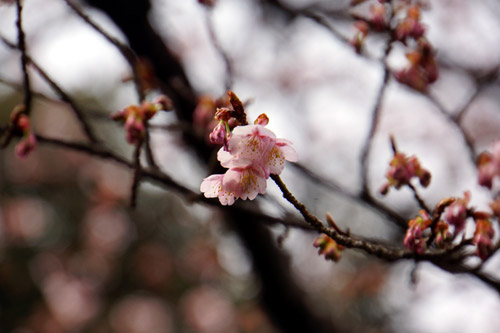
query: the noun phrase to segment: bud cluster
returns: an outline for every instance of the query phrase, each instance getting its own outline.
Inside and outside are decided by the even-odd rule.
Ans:
[[[414,89],[422,92],[426,91],[428,85],[436,81],[438,77],[438,70],[435,58],[435,53],[432,46],[425,37],[426,30],[424,26],[421,22],[421,3],[414,1],[400,1],[372,0],[368,16],[364,17],[352,14],[358,20],[354,23],[355,33],[350,43],[355,49],[357,53],[361,53],[362,48],[366,38],[370,30],[377,32],[385,32],[389,34],[391,43],[397,40],[410,50],[406,54],[409,64],[407,67],[394,73],[395,78],[400,82]],[[367,1],[363,0],[355,0],[351,2],[351,6],[356,6]]]
[[[314,241],[313,246],[319,249],[317,254],[324,255],[326,260],[331,260],[337,263],[341,258],[341,253],[344,248],[342,245],[340,245],[326,234],[322,234]]]
[[[140,105],[131,105],[117,112],[111,116],[113,120],[123,121],[126,133],[126,139],[131,144],[136,144],[142,141],[146,130],[146,122],[154,116],[160,110],[172,110],[172,103],[168,98],[162,95],[157,98],[152,102],[145,101]]]
[[[401,188],[404,185],[409,185],[412,178],[418,178],[422,186],[426,187],[430,184],[431,176],[430,172],[421,167],[419,160],[414,156],[408,157],[403,153],[395,152],[393,159],[391,160],[389,169],[386,175],[388,182],[381,187],[380,193],[384,195],[386,194],[391,186],[397,189]]]
[[[427,89],[428,85],[436,81],[438,77],[438,70],[435,58],[435,53],[430,43],[424,38],[419,38],[416,49],[410,52],[406,53],[406,57],[410,63],[408,67],[394,73],[396,79],[400,82],[416,90],[423,92]]]
[[[286,161],[296,161],[298,157],[289,140],[277,138],[274,133],[265,127],[269,120],[265,114],[260,115],[252,126],[246,123],[246,116],[242,104],[234,93],[228,92],[232,108],[219,108],[215,117],[220,121],[210,135],[210,139],[213,143],[224,144],[218,152],[217,157],[223,167],[228,168],[225,174],[214,174],[204,179],[200,185],[200,189],[208,199],[217,197],[222,205],[232,205],[236,199],[252,200],[259,194],[265,193],[267,180],[271,174],[279,175],[282,171]],[[229,124],[232,120],[238,124],[231,132]]]
[[[493,240],[495,234],[491,219],[491,215],[485,212],[475,211],[468,206],[470,199],[470,195],[467,191],[463,198],[448,198],[444,199],[439,203],[434,210],[434,214],[432,219],[426,211],[421,210],[420,215],[409,221],[408,228],[403,241],[404,246],[410,250],[420,254],[424,253],[429,246],[433,245],[439,248],[448,248],[464,231],[467,218],[472,218],[475,223],[475,230],[473,238],[469,240],[469,244],[475,245],[476,249],[475,253],[479,258],[483,260],[487,259],[494,249]]]

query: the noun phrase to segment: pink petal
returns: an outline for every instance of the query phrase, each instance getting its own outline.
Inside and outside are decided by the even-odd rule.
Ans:
[[[277,139],[276,141],[276,145],[279,146],[281,151],[283,152],[285,159],[291,162],[295,162],[298,161],[298,155],[294,148],[292,146],[292,142],[286,139]]]
[[[215,174],[208,177],[203,180],[200,186],[200,191],[204,193],[204,196],[208,198],[212,198],[217,197],[219,193],[222,189],[222,180],[224,175],[220,174]]]

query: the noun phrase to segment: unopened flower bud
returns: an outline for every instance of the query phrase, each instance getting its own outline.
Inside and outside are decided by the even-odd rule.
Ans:
[[[222,145],[226,143],[227,131],[225,122],[221,121],[220,121],[210,134],[209,137],[209,141],[214,144]]]
[[[449,224],[455,226],[454,236],[458,235],[464,229],[468,215],[468,211],[467,206],[470,200],[470,195],[469,191],[464,193],[464,198],[459,198],[449,205],[446,210],[445,219]]]
[[[476,253],[483,261],[487,258],[493,249],[493,245],[492,240],[494,236],[494,230],[491,221],[487,218],[482,217],[478,217],[479,215],[475,213],[476,229],[474,234],[473,243],[477,246]],[[488,216],[485,213],[484,216]]]
[[[449,230],[449,225],[444,221],[440,220],[437,224],[434,231],[435,235],[435,245],[441,248],[445,247],[445,245],[451,241],[453,237],[450,231]]]
[[[23,158],[27,157],[28,154],[32,151],[33,151],[36,146],[37,142],[35,135],[32,133],[28,133],[30,134],[25,135],[21,141],[19,141],[15,148],[15,152],[18,157]]]
[[[432,222],[427,212],[423,210],[420,210],[420,216],[418,216],[414,219],[410,220],[408,224],[408,228],[403,241],[404,246],[410,250],[420,254],[424,253],[427,247],[427,237],[424,236],[424,231],[432,225]]]

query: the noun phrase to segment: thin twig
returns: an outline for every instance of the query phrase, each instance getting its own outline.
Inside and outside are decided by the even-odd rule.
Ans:
[[[141,153],[143,140],[139,140],[141,141],[136,144],[134,151],[133,159],[134,167],[134,171],[132,184],[131,189],[131,197],[130,204],[131,208],[135,208],[137,204],[138,189],[140,184],[141,176],[142,172],[142,168],[140,160]]]
[[[89,140],[94,143],[98,143],[98,139],[87,122],[84,115],[82,110],[78,107],[74,101],[47,73],[29,56],[26,57],[29,63],[60,97],[62,101],[66,102],[71,108],[73,112],[78,120],[83,131]],[[7,46],[12,49],[17,49],[16,45],[4,37],[0,35],[0,40]]]
[[[417,190],[414,186],[414,185],[408,182],[408,186],[411,190],[415,198],[418,203],[420,208],[430,213],[432,213],[432,211],[427,205],[420,195],[419,194]]]
[[[211,8],[206,7],[206,24],[207,28],[212,44],[221,57],[224,63],[226,72],[225,81],[225,90],[227,91],[231,89],[233,85],[233,68],[232,63],[219,41],[216,34],[212,19],[212,12]]]
[[[361,154],[360,162],[361,166],[361,189],[362,197],[367,197],[371,196],[369,192],[368,183],[368,158],[371,148],[372,144],[379,122],[380,112],[381,114],[382,101],[385,94],[390,76],[390,70],[388,66],[384,64],[384,71],[381,85],[378,92],[373,109],[369,132],[362,149]],[[384,63],[391,50],[392,46],[392,41],[388,41],[388,43],[385,52]]]
[[[159,170],[159,168],[155,158],[154,155],[151,145],[151,135],[149,132],[150,125],[148,120],[147,119],[143,122],[145,122],[145,136],[144,143],[146,160],[149,166],[155,170]]]
[[[477,90],[471,97],[464,105],[460,111],[456,114],[461,116],[455,116],[447,112],[442,104],[432,94],[428,93],[424,94],[436,107],[440,114],[444,116],[448,121],[458,129],[462,136],[465,144],[469,152],[469,156],[474,165],[475,163],[476,153],[473,141],[472,139],[466,131],[461,125],[460,120],[463,115],[478,94]]]
[[[138,99],[141,101],[145,99],[145,95],[140,83],[139,76],[137,72],[137,57],[134,51],[129,47],[115,38],[110,35],[103,29],[98,25],[76,5],[72,1],[68,0],[64,0],[67,5],[85,22],[89,25],[101,35],[109,42],[116,47],[126,60],[129,64],[134,75],[133,75],[136,88],[136,91],[138,95]]]
[[[18,37],[17,47],[21,53],[21,67],[23,75],[23,83],[25,114],[29,115],[31,111],[32,99],[32,94],[29,74],[28,73],[28,58],[25,40],[25,35],[22,24],[22,12],[23,8],[22,4],[22,0],[16,0],[17,19],[16,22]]]
[[[143,178],[157,183],[176,192],[190,203],[202,203],[217,208],[221,208],[228,209],[238,214],[244,214],[269,225],[283,225],[288,227],[311,231],[313,228],[301,221],[295,220],[290,217],[283,219],[274,217],[261,213],[253,207],[252,209],[247,209],[240,206],[221,207],[220,203],[216,200],[206,198],[199,193],[191,190],[183,185],[178,183],[165,173],[149,169],[142,169],[141,174]],[[59,148],[68,149],[86,154],[95,157],[111,161],[130,170],[135,170],[135,164],[109,150],[100,145],[89,145],[84,143],[68,141],[46,137],[41,135],[36,135],[37,142]]]
[[[443,269],[452,273],[466,273],[476,277],[500,293],[500,282],[474,268],[467,268],[458,262],[453,265],[446,265],[451,257],[455,262],[462,257],[460,253],[461,247],[457,247],[449,250],[437,250],[420,255],[403,249],[380,244],[375,242],[361,239],[351,235],[347,236],[339,234],[328,228],[305,208],[289,191],[278,176],[272,175],[273,179],[281,189],[285,198],[301,209],[301,214],[308,216],[306,220],[312,220],[314,225],[313,229],[317,232],[325,233],[347,248],[360,249],[367,253],[389,261],[404,259],[412,259],[418,261],[426,260],[435,264]],[[288,217],[286,220],[275,218],[259,212],[254,209],[246,209],[236,205],[221,207],[217,200],[208,199],[178,183],[164,173],[146,169],[142,169],[142,177],[147,178],[175,191],[189,202],[198,202],[222,209],[229,210],[235,213],[246,215],[268,224],[279,224],[289,227],[311,230],[311,226],[292,221]],[[41,143],[81,152],[97,157],[113,161],[131,170],[135,169],[134,163],[127,160],[100,146],[92,145],[49,138],[37,134],[37,141]]]
[[[335,192],[354,202],[359,202],[369,208],[393,222],[397,225],[405,229],[407,228],[407,220],[402,216],[388,207],[381,204],[371,197],[365,197],[352,193],[343,187],[331,180],[321,176],[300,163],[288,163],[293,167],[299,171],[305,176],[315,182],[315,184]]]

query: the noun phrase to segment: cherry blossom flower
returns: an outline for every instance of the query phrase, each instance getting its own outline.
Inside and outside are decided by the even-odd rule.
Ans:
[[[264,178],[268,178],[270,174],[275,174],[279,175],[282,171],[286,160],[294,162],[298,160],[298,156],[294,149],[291,147],[292,143],[288,140],[284,139],[277,139],[274,133],[260,125],[249,125],[245,126],[239,126],[234,129],[231,138],[228,143],[228,151],[220,150],[218,154],[218,158],[222,166],[227,168],[253,166],[253,168],[262,172]]]
[[[202,191],[205,197],[210,198],[215,198],[217,197],[222,205],[232,205],[237,198],[234,193],[226,189],[224,189],[222,185],[224,176],[223,174],[214,174],[204,179],[200,186],[201,193]]]
[[[265,193],[267,178],[272,174],[279,175],[282,171],[286,161],[297,161],[298,157],[290,141],[283,139],[277,139],[274,133],[260,125],[246,125],[235,127],[227,144],[219,150],[217,157],[223,167],[228,168],[225,174],[212,175],[204,179],[200,186],[200,190],[207,198],[218,197],[222,205],[232,205],[236,199],[253,200],[259,194]]]

